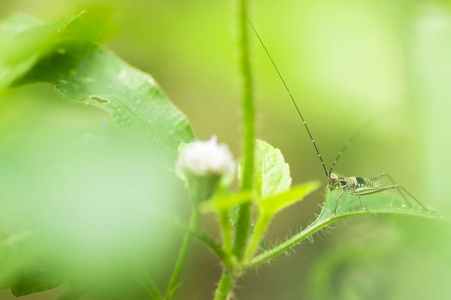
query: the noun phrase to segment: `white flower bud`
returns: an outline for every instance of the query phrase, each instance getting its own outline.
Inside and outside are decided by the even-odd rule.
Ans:
[[[181,154],[177,162],[177,169],[184,172],[188,171],[196,175],[204,176],[212,174],[220,176],[233,173],[234,167],[234,162],[233,157],[227,145],[217,143],[217,138],[214,134],[208,141],[198,141],[187,145],[182,149]]]

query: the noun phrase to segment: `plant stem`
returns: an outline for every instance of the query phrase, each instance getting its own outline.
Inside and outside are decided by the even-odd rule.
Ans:
[[[229,218],[229,212],[230,211],[226,210],[224,211],[220,211],[219,214],[220,223],[222,231],[222,243],[224,251],[229,257],[232,253],[232,235],[231,226]]]
[[[252,80],[249,56],[249,50],[247,28],[247,0],[238,0],[238,29],[239,36],[240,66],[242,82],[242,101],[243,117],[242,121],[243,131],[243,164],[242,191],[251,190],[253,186],[254,152],[254,108],[252,88]],[[251,219],[250,216],[251,203],[249,202],[241,205],[237,222],[236,235],[234,249],[234,253],[240,261],[243,256],[249,232]]]
[[[149,278],[148,277],[147,282],[148,286],[151,292],[153,298],[151,299],[159,300],[163,299],[161,294],[158,289],[157,285]]]
[[[243,117],[242,121],[243,131],[243,159],[242,191],[252,190],[253,186],[254,156],[254,109],[252,89],[252,81],[249,56],[249,52],[247,30],[247,4],[246,0],[238,0],[238,24],[240,61],[240,65],[242,81],[242,101]],[[234,250],[234,253],[240,261],[243,257],[250,229],[251,220],[250,215],[251,201],[241,205],[237,222]],[[214,297],[215,300],[227,300],[231,298],[236,281],[239,276],[236,273],[233,268],[224,265],[220,281]],[[228,227],[224,233],[224,245],[226,249],[229,245]],[[225,221],[225,214],[221,218]]]
[[[171,277],[166,293],[165,299],[167,300],[171,299],[176,287],[178,280],[180,274],[183,267],[184,262],[193,236],[193,231],[196,231],[199,218],[200,214],[200,211],[198,207],[194,207],[191,217],[189,227],[189,231],[185,235],[183,243],[179,253],[178,259]]]
[[[246,260],[250,260],[256,251],[265,231],[271,219],[271,215],[266,214],[262,211],[260,211],[257,222],[254,228],[253,234],[252,234],[247,248],[245,252],[244,259]]]
[[[229,259],[228,255],[226,254],[225,250],[222,249],[220,245],[204,232],[196,228],[196,230],[191,229],[188,225],[177,220],[173,220],[166,218],[164,219],[167,223],[187,232],[191,232],[193,236],[197,238],[201,242],[213,253],[219,257],[222,261],[227,263]],[[227,220],[229,225],[231,223]]]
[[[225,267],[221,276],[220,283],[219,281],[218,287],[215,294],[214,300],[226,300],[231,299],[234,286],[235,286],[236,279],[237,279],[232,269],[227,268]]]
[[[247,269],[256,267],[264,263],[269,261],[293,247],[297,245],[305,239],[323,228],[338,220],[336,219],[325,219],[327,220],[316,221],[311,224],[305,229],[284,242],[261,254],[255,257],[248,263],[244,265],[242,269]]]
[[[149,299],[158,300],[164,299],[163,298],[163,297],[159,290],[157,285],[155,283],[146,272],[142,272],[140,275],[140,279],[141,283],[147,292]]]

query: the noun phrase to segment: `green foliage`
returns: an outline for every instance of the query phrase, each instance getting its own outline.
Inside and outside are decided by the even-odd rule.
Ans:
[[[2,45],[0,52],[0,90],[8,86],[16,79],[27,73],[41,57],[53,48],[54,44],[61,40],[62,31],[73,21],[78,17],[76,16],[68,17],[45,24],[41,24],[40,22],[29,17],[25,17],[20,15],[14,15],[1,22],[0,27],[5,29],[0,32],[0,44]]]
[[[11,286],[11,291],[14,296],[18,297],[27,295],[48,290],[56,287],[60,285],[63,281],[61,274],[58,274],[52,271],[52,267],[48,265],[42,264],[42,262],[30,262],[25,268],[25,270],[21,270],[18,276],[14,281]]]
[[[273,147],[269,144],[261,140],[257,140],[255,145],[254,166],[253,191],[255,192],[255,196],[260,199],[285,191],[290,187],[291,183],[290,171],[287,163],[285,163],[283,156],[279,149]],[[240,165],[238,171],[238,178],[241,183],[242,171],[242,165]]]
[[[241,192],[236,194],[222,195],[218,195],[214,197],[210,200],[206,202],[202,205],[204,211],[216,210],[219,211],[227,211],[238,205],[251,201],[252,197],[252,192]]]
[[[319,182],[312,182],[289,188],[291,180],[288,167],[279,151],[263,141],[257,141],[255,160],[254,188],[252,192],[245,192],[224,196],[218,196],[206,203],[203,209],[212,209],[217,210],[220,217],[223,235],[230,236],[229,230],[228,217],[235,207],[252,200],[258,211],[258,216],[245,252],[246,261],[242,267],[244,269],[254,267],[271,260],[333,223],[352,216],[367,214],[398,214],[418,216],[436,219],[444,218],[435,212],[426,210],[418,205],[413,207],[400,196],[394,197],[387,192],[370,195],[361,197],[366,210],[362,209],[358,197],[345,193],[340,198],[336,214],[334,212],[336,200],[341,191],[329,192],[320,214],[317,219],[304,230],[282,243],[255,257],[253,256],[270,222],[276,213],[300,200],[319,187]],[[265,198],[261,195],[270,195]]]
[[[114,180],[101,181],[111,175],[100,173],[92,177],[86,175],[86,171],[78,168],[77,159],[93,166],[117,145],[100,149],[72,149],[73,143],[62,147],[58,139],[59,150],[77,158],[71,164],[52,152],[38,161],[51,162],[51,188],[45,187],[44,173],[32,183],[50,191],[66,185],[58,167],[64,165],[64,170],[77,179],[82,201],[65,202],[72,194],[48,201],[46,192],[35,197],[30,184],[20,196],[36,201],[23,206],[2,201],[2,210],[19,212],[25,222],[13,230],[3,232],[4,223],[0,227],[0,288],[9,288],[16,297],[54,288],[75,274],[74,286],[79,286],[67,295],[76,298],[100,282],[108,297],[114,296],[116,285],[139,278],[151,299],[164,297],[145,269],[136,277],[136,266],[158,265],[153,256],[159,251],[164,252],[164,231],[158,218],[145,213],[156,210],[155,206],[145,206],[145,210],[134,211],[132,224],[141,216],[145,221],[141,227],[154,229],[148,235],[156,234],[149,240],[134,239],[137,231],[122,227],[122,209],[112,218],[101,218],[95,208],[110,213],[111,199],[122,191],[112,188],[92,193],[91,188],[114,183],[118,186],[129,180],[119,176]],[[70,100],[99,108],[109,113],[126,135],[149,147],[157,154],[159,162],[139,157],[134,166],[127,163],[117,165],[121,171],[131,167],[137,170],[154,168],[154,173],[138,172],[130,181],[145,178],[152,191],[172,187],[159,180],[164,169],[159,164],[173,168],[179,145],[193,140],[193,132],[185,116],[170,103],[165,94],[152,77],[130,66],[100,44],[111,32],[108,21],[91,12],[85,12],[44,24],[36,19],[20,15],[13,15],[0,22],[0,89],[38,82],[47,82],[54,86],[59,93]],[[164,299],[170,299],[179,287],[178,281],[191,239],[195,237],[216,254],[223,264],[224,270],[215,299],[229,298],[237,281],[246,269],[253,268],[270,261],[335,222],[357,215],[384,214],[406,215],[434,219],[446,219],[438,213],[421,208],[413,201],[411,207],[395,190],[361,197],[366,210],[361,209],[358,197],[344,193],[339,202],[336,214],[334,210],[339,191],[328,192],[319,217],[303,230],[270,249],[264,247],[263,238],[269,225],[277,213],[303,199],[319,187],[317,180],[291,187],[290,169],[280,150],[263,141],[254,141],[254,118],[250,71],[248,58],[243,56],[244,98],[244,166],[240,166],[238,174],[242,189],[233,193],[230,178],[183,176],[195,205],[189,226],[180,225],[187,233]],[[333,278],[331,267],[338,268],[343,260],[354,258],[360,253],[349,246],[334,261],[322,264],[311,282],[322,291],[325,299],[335,293],[323,280]],[[218,216],[222,239],[222,246],[211,237],[196,228],[201,212],[215,211]],[[243,53],[247,56],[245,1],[242,1],[241,29]],[[14,180],[24,175],[16,165],[1,164]],[[121,153],[135,154],[123,148],[97,169],[116,164]],[[170,196],[162,193],[146,195],[146,200],[164,201]],[[52,242],[34,248],[34,241],[44,237]],[[44,217],[56,222],[43,225],[44,231],[37,230]],[[80,218],[84,222],[64,223],[58,223],[63,219]],[[152,252],[137,246],[140,241],[156,251]],[[101,231],[103,225],[113,230],[113,237],[108,235],[109,231]],[[116,272],[121,274],[118,278],[102,280]],[[86,222],[90,212],[94,215],[94,224]],[[72,252],[74,246],[85,248],[82,253]],[[81,235],[95,241],[93,244],[79,239]],[[73,214],[70,204],[79,209],[80,215]],[[10,189],[2,186],[2,194],[7,196]],[[256,211],[256,219],[252,221],[252,209]],[[130,201],[129,195],[122,195],[123,199]],[[123,240],[114,239],[123,233]],[[100,239],[104,248],[97,248]],[[49,257],[56,258],[56,262],[49,262]],[[9,181],[4,179],[1,184],[7,185]],[[113,203],[120,208],[123,202]],[[45,148],[32,148],[44,152]],[[41,157],[34,153],[28,157]],[[263,251],[256,255],[259,246]],[[35,166],[25,162],[25,167]]]
[[[152,77],[128,65],[104,47],[97,45],[96,41],[100,40],[103,27],[95,22],[87,12],[79,15],[43,24],[38,21],[18,15],[8,18],[0,24],[2,28],[12,28],[5,34],[0,33],[0,43],[7,46],[0,49],[0,88],[12,84],[16,86],[23,84],[45,81],[53,84],[60,93],[69,99],[94,106],[109,112],[123,131],[128,134],[136,135],[151,147],[161,149],[165,153],[169,165],[173,163],[177,154],[177,148],[180,142],[188,142],[193,140],[193,134],[187,120],[181,112],[172,105]]]
[[[108,112],[126,135],[134,138],[127,140],[127,146],[115,144],[116,149],[99,149],[95,146],[89,150],[81,148],[79,142],[70,145],[64,150],[60,140],[56,143],[57,137],[49,141],[39,140],[37,145],[32,142],[25,149],[19,148],[15,159],[26,153],[25,157],[30,160],[26,168],[43,153],[49,152],[49,156],[40,160],[33,170],[40,170],[41,176],[33,182],[22,181],[26,187],[18,196],[12,191],[14,187],[2,189],[6,198],[9,192],[13,197],[2,202],[2,210],[12,213],[3,222],[14,220],[14,216],[24,217],[29,214],[31,218],[16,228],[9,224],[5,225],[14,229],[3,234],[4,223],[1,228],[0,259],[2,266],[0,273],[0,288],[10,288],[14,295],[21,296],[53,288],[69,278],[80,279],[84,286],[96,288],[94,282],[111,286],[126,286],[135,267],[134,259],[146,260],[141,252],[149,246],[149,240],[153,241],[155,250],[164,248],[163,244],[157,242],[157,236],[165,231],[162,227],[154,237],[147,236],[145,242],[137,229],[124,237],[122,233],[143,222],[157,222],[151,217],[141,218],[142,214],[155,213],[154,208],[145,207],[159,198],[155,195],[150,197],[145,205],[136,200],[148,191],[136,190],[120,201],[128,200],[127,209],[142,208],[133,223],[120,219],[116,220],[116,224],[123,224],[120,230],[110,223],[109,230],[117,230],[115,237],[108,237],[108,232],[95,232],[102,229],[96,222],[109,223],[114,216],[114,205],[124,205],[114,202],[123,187],[140,183],[144,178],[150,179],[146,189],[159,190],[168,182],[160,165],[173,166],[179,143],[193,141],[193,133],[185,116],[172,105],[152,77],[128,65],[104,47],[97,45],[109,35],[106,18],[96,19],[96,13],[83,12],[77,15],[45,23],[23,15],[12,15],[0,22],[0,89],[38,82],[48,82],[68,99],[100,108]],[[99,195],[85,203],[90,196],[84,195],[83,199],[71,202],[81,195],[75,192],[58,200],[54,199],[62,185],[70,192],[70,181],[77,172],[81,172],[79,193],[85,188],[96,182],[96,187],[89,190],[94,194],[98,191]],[[121,259],[123,249],[116,244],[108,255],[96,258],[98,249],[121,238],[134,240],[133,252],[128,252],[129,262]],[[113,171],[115,167],[121,167],[127,175],[127,168],[134,168],[143,177],[131,179],[133,183],[122,180],[113,189],[117,188],[116,194],[107,195],[111,190],[99,192],[121,177]],[[15,238],[22,227],[32,229],[31,234],[38,242],[34,247]],[[93,160],[90,165],[93,169],[99,162],[98,170],[110,169],[112,173],[107,176],[91,171],[92,182],[82,168],[88,158]],[[127,152],[137,160],[143,158],[140,166],[126,165],[120,166],[122,159],[115,152],[120,152],[127,157]],[[24,174],[13,163],[3,164],[4,171],[11,167],[11,178],[1,183],[12,182]],[[74,206],[86,212],[81,225],[74,211],[64,217],[68,209]],[[61,181],[58,186],[54,177],[54,188],[44,188],[48,177],[57,176]],[[110,270],[113,278],[116,271],[121,270],[123,278],[105,279],[106,270]],[[49,198],[39,193],[31,195],[36,182],[44,183],[40,190]],[[150,176],[148,170],[159,174],[160,186],[150,187],[159,180]],[[109,201],[111,216],[104,212],[102,201]],[[98,235],[96,245],[89,245],[90,234]],[[144,144],[147,151],[132,154],[130,148],[139,149]],[[44,147],[56,145],[60,150],[56,154]],[[155,154],[159,154],[159,162],[147,159]],[[32,199],[25,207],[18,204]],[[45,263],[50,256],[56,259],[50,263]],[[71,159],[76,160],[79,155],[77,164],[71,165]],[[64,275],[57,271],[63,265]],[[58,168],[63,165],[67,167],[63,172]],[[55,163],[55,157],[61,159],[61,163]],[[102,212],[94,212],[102,207]],[[69,244],[77,244],[76,249]],[[6,151],[3,157],[9,157]],[[78,233],[72,232],[77,227]],[[113,141],[118,137],[110,137]],[[41,164],[45,161],[45,169]],[[147,248],[146,254],[151,255]],[[69,156],[63,158],[63,153]]]
[[[204,210],[213,209],[217,211],[220,217],[223,234],[228,240],[230,237],[230,231],[229,221],[235,226],[237,216],[236,209],[239,205],[252,201],[258,212],[258,217],[255,226],[251,224],[249,230],[253,233],[247,246],[245,257],[247,260],[251,257],[259,245],[265,251],[265,247],[262,238],[267,227],[274,215],[283,209],[301,200],[308,194],[318,188],[318,182],[311,182],[294,187],[290,189],[291,182],[291,178],[288,165],[280,151],[264,141],[258,140],[256,143],[256,149],[254,165],[254,187],[252,191],[243,191],[239,193],[224,196],[218,195],[211,200],[204,204]],[[223,239],[225,244],[230,245],[229,241]]]
[[[270,196],[262,200],[259,206],[262,214],[269,215],[273,215],[300,200],[306,195],[314,191],[320,186],[318,181],[313,182],[305,183],[291,188],[288,190],[281,193]]]
[[[339,201],[336,214],[333,215],[335,204],[340,191],[328,192],[325,204],[316,222],[321,222],[332,218],[336,221],[345,218],[357,215],[372,214],[380,213],[381,214],[397,214],[417,216],[439,219],[444,219],[444,217],[433,211],[428,211],[418,206],[410,206],[396,191],[376,193],[371,195],[361,196],[362,203],[367,210],[362,210],[357,196],[355,196],[345,193],[342,196]],[[392,194],[396,195],[397,197],[390,195]]]
[[[279,149],[273,147],[269,144],[261,140],[257,140],[255,145],[254,164],[254,170],[252,196],[253,201],[258,202],[262,199],[285,191],[291,186],[291,179],[289,167]],[[242,195],[228,196],[233,198],[228,200],[219,200],[222,202],[229,202],[228,206],[233,202],[241,204],[251,200],[243,198],[250,192],[246,191],[240,194]],[[237,206],[231,214],[232,223],[235,227],[238,217],[238,208]],[[238,169],[238,178],[241,183],[242,169],[242,165],[240,165]],[[254,228],[253,222],[250,222],[248,231],[252,232]],[[261,242],[261,249],[265,248],[263,241]]]
[[[254,173],[254,190],[258,198],[262,199],[286,191],[291,185],[291,180],[289,167],[287,163],[285,163],[284,158],[279,149],[273,147],[269,144],[257,139],[255,148]]]
[[[11,293],[17,297],[43,291],[54,288],[60,285],[63,280],[61,274],[54,268],[52,263],[46,258],[40,257],[36,255],[37,251],[33,250],[40,245],[32,237],[31,232],[20,232],[22,233],[9,234],[7,238],[3,238],[0,244],[0,264],[2,268],[0,272],[0,289],[11,288]]]
[[[317,219],[306,228],[280,244],[252,259],[245,268],[254,267],[266,262],[283,253],[333,223],[343,219],[358,215],[379,214],[385,214],[408,215],[435,219],[444,220],[447,218],[433,211],[427,211],[420,207],[408,207],[403,199],[395,198],[389,195],[385,192],[364,196],[362,196],[362,202],[366,209],[365,211],[361,207],[357,197],[349,194],[344,193],[340,200],[336,214],[333,213],[336,201],[340,191],[328,192],[325,203],[320,214]]]
[[[245,256],[248,260],[251,258],[257,248],[259,241],[261,240],[266,229],[274,215],[283,209],[303,199],[304,197],[318,188],[319,184],[318,182],[309,182],[292,188],[287,191],[264,198],[261,202],[257,204],[258,210],[258,218],[248,247]]]

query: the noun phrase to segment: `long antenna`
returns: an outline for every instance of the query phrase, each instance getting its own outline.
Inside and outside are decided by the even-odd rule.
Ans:
[[[335,159],[330,169],[329,174],[331,174],[335,165],[339,159],[347,149],[348,147],[351,143],[360,133],[363,128],[364,128],[374,120],[379,114],[376,114],[364,124],[357,130],[354,133],[345,143]]]
[[[268,51],[265,46],[262,40],[258,34],[256,30],[248,18],[248,21],[253,30],[265,51],[274,67],[281,80],[287,91],[299,115],[300,116],[305,127],[313,144],[316,151],[321,162],[323,168],[326,174],[327,177],[331,173],[328,173],[323,160],[316,144],[304,119],[290,91],[283,78],[276,65]]]
[[[345,142],[347,143],[345,143],[335,159],[330,169],[329,174],[331,174],[335,165],[339,159],[341,157],[348,147],[358,134],[360,130],[358,131],[356,131],[350,139]]]

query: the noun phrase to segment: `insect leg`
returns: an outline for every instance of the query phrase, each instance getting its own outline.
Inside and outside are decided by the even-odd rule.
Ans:
[[[406,202],[411,206],[407,199],[401,191],[401,190],[407,194],[424,209],[427,211],[430,211],[424,205],[409,192],[402,186],[398,184],[394,184],[390,186],[383,186],[367,188],[368,187],[358,188],[360,189],[356,192],[360,192],[363,195],[367,195],[376,193],[392,189],[397,189],[403,197]]]
[[[403,187],[399,185],[397,185],[399,189],[403,190],[406,193],[413,199],[424,209],[427,211],[429,211],[429,209],[427,208],[417,199],[409,192]]]
[[[411,204],[402,192],[402,191],[409,195],[412,199],[416,202],[424,209],[428,211],[429,211],[424,205],[409,192],[403,187],[395,182],[393,178],[386,172],[384,172],[374,177],[370,178],[372,180],[377,179],[381,177],[385,176],[390,180],[393,185],[397,185],[399,186],[398,190],[400,194],[409,206],[413,206]]]
[[[363,205],[361,199],[360,194],[357,193],[358,198],[361,206],[362,210],[367,210]]]
[[[338,202],[339,200],[342,196],[344,192],[345,191],[341,191],[339,195],[336,200],[334,211],[334,215],[336,214]]]
[[[396,184],[391,177],[392,176],[389,176],[387,172],[382,172],[382,173],[377,175],[373,177],[368,178],[373,181],[373,180],[378,179],[384,176],[387,176],[393,184]]]
[[[393,179],[387,172],[384,172],[380,174],[370,178],[372,181],[379,178],[384,177],[384,176],[388,178],[392,184],[393,185],[397,185],[397,184]],[[401,189],[398,189],[398,191],[400,195],[409,206],[412,207],[411,203],[410,202],[407,198],[402,192]],[[417,199],[416,201],[418,202]],[[421,206],[423,206],[422,204]]]

